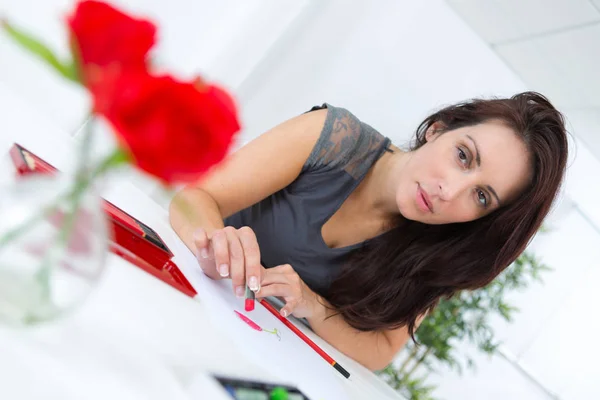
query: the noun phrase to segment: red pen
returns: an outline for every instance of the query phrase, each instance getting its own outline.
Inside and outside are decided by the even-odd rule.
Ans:
[[[245,293],[245,311],[250,311],[254,310],[255,306],[255,294],[246,284]]]
[[[269,303],[263,298],[258,301],[269,311],[274,315],[285,325],[297,335],[314,350],[331,365],[346,378],[350,378],[350,373],[347,371],[331,357],[326,353],[309,338],[303,333],[293,324],[286,318],[280,315],[280,313]]]

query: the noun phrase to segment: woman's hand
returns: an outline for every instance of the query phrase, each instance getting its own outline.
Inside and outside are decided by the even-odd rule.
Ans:
[[[255,296],[262,297],[274,296],[283,298],[287,304],[279,311],[285,317],[291,314],[299,318],[308,318],[317,315],[324,306],[320,302],[319,296],[308,287],[294,270],[290,264],[283,265],[263,270],[262,288]]]
[[[244,297],[246,282],[251,291],[258,292],[260,288],[264,269],[261,264],[260,252],[255,233],[248,227],[236,228],[230,226],[213,231],[209,238],[206,231],[202,228],[195,230],[194,239],[197,250],[196,254],[201,267],[205,273],[216,271],[222,278],[231,277],[235,294],[239,297]]]

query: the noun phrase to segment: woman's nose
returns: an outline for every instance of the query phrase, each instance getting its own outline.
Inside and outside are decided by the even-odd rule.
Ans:
[[[440,184],[439,187],[440,198],[444,201],[451,201],[455,198],[456,198],[458,192],[459,192],[456,185],[452,184]]]
[[[449,179],[445,181],[439,183],[438,187],[439,191],[440,198],[445,201],[452,201],[458,197],[467,190],[473,185],[472,179],[463,175],[463,176],[453,179]]]

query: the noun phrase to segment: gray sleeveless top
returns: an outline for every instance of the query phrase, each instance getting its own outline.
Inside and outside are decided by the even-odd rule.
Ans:
[[[232,215],[224,220],[225,226],[241,227],[250,226],[256,234],[263,266],[268,268],[289,263],[308,286],[317,293],[326,297],[330,284],[337,276],[343,263],[366,242],[340,248],[329,248],[322,238],[321,228],[357,186],[371,167],[389,146],[391,140],[383,136],[370,126],[362,122],[345,109],[325,104],[313,108],[307,112],[327,108],[327,116],[323,129],[315,146],[296,180],[286,187],[255,204]]]

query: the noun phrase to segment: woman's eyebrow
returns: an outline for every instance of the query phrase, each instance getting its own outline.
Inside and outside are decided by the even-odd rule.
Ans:
[[[501,203],[499,198],[497,194],[493,188],[489,185],[486,185],[486,187],[493,195],[496,199],[497,202],[500,207],[501,205]]]
[[[476,162],[479,168],[481,166],[481,162],[480,153],[476,142],[474,138],[467,134],[467,138],[471,140],[475,149],[475,156]],[[496,192],[490,185],[486,185],[487,190],[495,197],[498,204],[500,207],[501,203],[500,200]]]
[[[480,154],[476,141],[469,135],[467,134],[466,136],[472,141],[475,148],[475,153],[477,165],[479,166],[481,165],[481,161]]]

